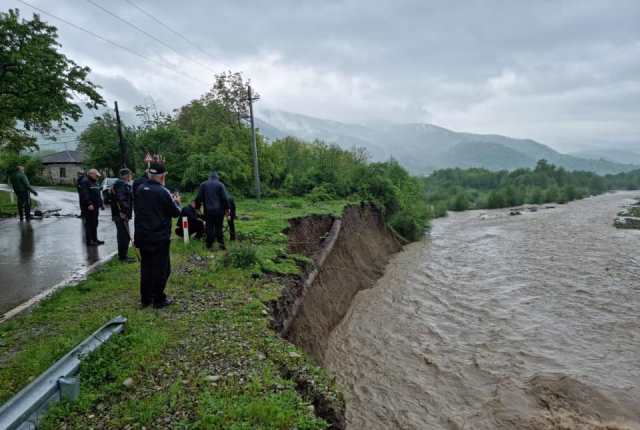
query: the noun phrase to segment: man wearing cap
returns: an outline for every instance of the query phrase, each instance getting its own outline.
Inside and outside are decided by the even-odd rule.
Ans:
[[[129,221],[132,217],[133,203],[133,197],[132,188],[129,182],[131,181],[131,173],[129,169],[124,168],[119,171],[119,178],[114,184],[111,190],[113,196],[111,206],[112,217],[117,229],[118,256],[120,261],[125,262],[133,262],[136,261],[128,256],[128,250],[131,239],[129,225]]]
[[[99,210],[104,208],[100,187],[97,180],[100,174],[95,168],[91,168],[87,173],[80,181],[78,186],[79,190],[81,211],[85,217],[85,223],[84,223],[86,243],[89,246],[95,246],[104,244],[105,243],[97,238],[97,231],[99,216]]]
[[[166,174],[165,166],[160,163],[152,163],[148,171],[148,180],[139,186],[134,197],[134,208],[136,216],[134,221],[135,229],[134,238],[135,246],[140,249],[141,261],[141,277],[140,281],[141,303],[143,307],[151,305],[157,308],[162,308],[173,303],[165,295],[164,290],[170,274],[170,245],[172,218],[180,216],[180,196],[172,196],[168,189],[164,187]]]
[[[216,171],[212,171],[208,180],[201,184],[196,199],[196,207],[199,209],[203,204],[206,221],[206,244],[207,248],[211,248],[215,239],[219,244],[221,249],[225,249],[223,231],[224,216],[229,208],[227,193],[225,186],[220,182],[219,177]]]

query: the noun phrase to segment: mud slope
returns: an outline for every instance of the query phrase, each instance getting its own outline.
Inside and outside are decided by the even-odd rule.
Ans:
[[[372,287],[377,279],[384,273],[384,269],[391,255],[401,250],[402,246],[396,236],[385,225],[381,212],[370,204],[348,206],[340,219],[329,216],[312,216],[290,220],[290,226],[287,231],[289,238],[289,251],[305,255],[313,260],[313,267],[302,279],[286,287],[279,302],[274,304],[275,326],[284,337],[301,347],[319,362],[323,362],[329,335],[347,312],[355,295],[361,290]]]

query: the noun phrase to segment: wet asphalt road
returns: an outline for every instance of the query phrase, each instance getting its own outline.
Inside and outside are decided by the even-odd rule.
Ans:
[[[115,227],[111,220],[109,206],[100,214],[98,237],[107,243],[99,247],[85,247],[84,242],[84,233],[81,219],[71,215],[79,214],[77,193],[72,192],[36,187],[38,194],[37,198],[41,210],[61,208],[60,217],[52,217],[20,223],[16,217],[0,221],[0,314],[5,312],[29,299],[35,295],[59,283],[74,277],[80,277],[90,265],[105,258],[116,251]],[[0,184],[0,190],[8,190],[8,186]]]

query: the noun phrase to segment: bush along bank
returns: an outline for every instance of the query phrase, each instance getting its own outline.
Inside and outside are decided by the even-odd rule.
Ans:
[[[300,268],[311,260],[288,249],[286,236],[282,233],[288,219],[315,213],[336,216],[342,213],[345,201],[328,201],[314,204],[298,199],[239,202],[241,219],[238,223],[239,242],[231,246],[228,252],[205,252],[201,242],[192,241],[188,246],[177,240],[172,243],[172,272],[167,291],[178,303],[164,310],[139,309],[138,264],[124,265],[112,261],[78,285],[60,291],[31,310],[0,325],[0,401],[4,402],[102,324],[119,313],[128,318],[127,329],[83,361],[80,373],[81,397],[74,403],[61,402],[49,410],[42,424],[43,429],[108,428],[259,429],[318,429],[343,427],[344,403],[331,378],[303,352],[279,336],[273,329],[268,305],[280,297],[283,283],[300,275]]]
[[[534,169],[518,169],[511,171],[491,171],[479,168],[461,169],[447,169],[439,170],[423,180],[426,190],[427,202],[434,216],[444,216],[448,210],[461,211],[472,209],[493,209],[520,206],[526,204],[563,203],[612,190],[631,190],[640,188],[640,170],[612,175],[600,176],[590,172],[568,171],[550,164],[544,160],[540,160]]]

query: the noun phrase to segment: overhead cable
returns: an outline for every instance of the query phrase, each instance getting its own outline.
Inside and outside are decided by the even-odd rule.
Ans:
[[[148,17],[174,34],[199,51],[203,54],[207,56],[214,61],[217,60],[206,51],[197,44],[185,36],[180,32],[176,30],[167,24],[156,17],[154,15],[138,5],[131,0],[124,0],[129,4]]]
[[[184,73],[170,65],[155,60],[147,56],[118,43],[104,37],[94,32],[58,16],[43,9],[33,5],[24,0],[15,0],[43,14],[58,20],[76,29],[84,32],[106,43],[110,44],[131,54],[139,57],[160,67],[162,67],[184,78],[207,85],[207,82]]]
[[[178,51],[174,48],[155,36],[128,20],[107,9],[101,5],[92,0],[84,0],[96,7],[118,20],[122,22],[153,40],[175,53],[177,55],[198,65],[207,69],[213,73],[216,71],[205,64],[187,57]]]

